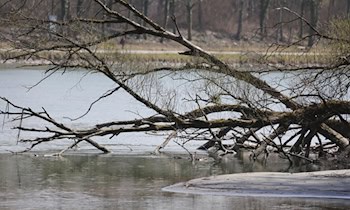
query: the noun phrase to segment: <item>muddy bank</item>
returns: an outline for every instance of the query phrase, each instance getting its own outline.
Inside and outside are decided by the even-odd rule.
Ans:
[[[163,188],[163,191],[172,192],[198,194],[224,195],[233,196],[244,196],[279,197],[297,197],[320,198],[329,198],[350,199],[350,170],[334,170],[330,171],[324,171],[300,173],[273,173],[269,172],[247,173],[214,176],[190,180],[191,181],[176,184],[168,187]]]

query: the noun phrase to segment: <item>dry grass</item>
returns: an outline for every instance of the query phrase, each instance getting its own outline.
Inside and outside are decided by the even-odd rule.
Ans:
[[[194,39],[193,42],[229,64],[267,64],[265,63],[280,64],[305,65],[306,64],[324,64],[330,62],[330,54],[328,50],[321,46],[317,46],[308,51],[304,48],[295,46],[289,47],[283,47],[275,45],[268,46],[262,43],[256,42],[235,42],[231,39],[224,38],[222,39],[209,39],[202,37]],[[111,60],[119,60],[129,62],[160,62],[183,63],[189,63],[198,62],[198,58],[180,55],[176,52],[185,51],[186,49],[175,42],[166,40],[161,43],[159,39],[152,38],[142,39],[127,39],[126,44],[123,50],[118,40],[112,40],[96,46],[97,52],[99,55]],[[64,53],[57,52],[44,52],[39,55],[53,60],[60,60],[64,57]],[[0,58],[3,59],[17,55],[21,52],[15,51],[8,53],[3,51],[0,55]],[[0,46],[4,46],[3,49],[9,48],[5,43],[0,44]]]

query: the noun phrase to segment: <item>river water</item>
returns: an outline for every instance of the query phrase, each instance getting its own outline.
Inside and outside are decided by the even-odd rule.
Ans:
[[[0,209],[134,209],[244,209],[349,209],[350,201],[337,199],[285,198],[257,197],[237,197],[206,195],[199,195],[163,192],[161,188],[177,183],[200,177],[232,173],[263,171],[275,171],[292,172],[324,169],[317,166],[303,166],[291,169],[281,162],[270,161],[267,165],[257,162],[253,163],[244,155],[238,155],[228,162],[217,163],[209,161],[198,162],[194,164],[188,159],[181,147],[172,142],[166,149],[167,154],[156,156],[148,154],[163,140],[165,136],[159,136],[140,134],[123,135],[112,141],[103,139],[100,141],[113,150],[112,154],[102,155],[87,145],[82,145],[75,151],[70,151],[63,157],[52,157],[46,155],[69,144],[65,142],[57,142],[39,147],[32,152],[21,155],[12,155],[9,151],[19,151],[28,145],[16,144],[17,132],[11,129],[15,124],[4,118],[5,123],[0,132]],[[33,85],[44,76],[42,71],[26,69],[14,69],[8,68],[0,71],[0,96],[4,96],[18,104],[39,109],[43,107],[54,116],[63,122],[82,127],[109,120],[135,118],[139,115],[153,114],[122,91],[98,104],[88,116],[78,121],[71,122],[64,116],[77,117],[87,109],[88,105],[107,90],[113,88],[113,84],[102,76],[97,74],[86,76],[81,80],[84,71],[78,71],[62,75],[58,74],[45,81],[39,86],[27,91],[27,87]],[[29,121],[25,126],[39,126],[37,121]],[[192,151],[199,143],[185,145]],[[30,137],[35,134],[21,134],[21,137]],[[7,104],[1,103],[0,105],[3,110]]]

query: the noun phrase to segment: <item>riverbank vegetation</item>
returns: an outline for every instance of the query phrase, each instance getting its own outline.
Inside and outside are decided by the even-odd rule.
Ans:
[[[295,66],[306,66],[312,64],[326,65],[333,61],[333,57],[331,56],[329,51],[313,52],[295,52],[273,53],[265,52],[261,51],[257,52],[247,49],[247,51],[221,52],[209,52],[229,65],[239,66],[254,65],[258,66],[259,65],[269,63],[277,66],[287,64]],[[140,50],[120,51],[116,49],[106,51],[102,50],[96,53],[97,54],[102,57],[117,60],[117,59],[122,60],[127,63],[141,64],[144,63],[167,63],[171,64],[182,63],[195,63],[204,60],[200,59],[179,54],[180,51],[160,51]],[[25,65],[29,65],[35,63],[41,59],[22,57],[20,52],[7,52],[2,54],[0,59],[6,63],[16,63]],[[58,61],[64,59],[64,53],[56,52],[44,52],[39,54],[41,58]],[[49,64],[50,62],[41,61],[39,62]],[[16,59],[10,59],[16,57]]]
[[[111,1],[93,0],[90,5],[96,11],[72,18],[68,16],[66,9],[59,19],[52,18],[48,20],[36,16],[34,6],[40,5],[40,1],[30,4],[11,1],[2,7],[10,7],[2,20],[2,26],[13,22],[11,29],[3,28],[1,38],[10,48],[1,54],[6,61],[28,60],[33,59],[49,66],[46,72],[48,77],[55,73],[68,73],[72,70],[84,68],[89,72],[102,74],[114,82],[115,86],[91,104],[91,108],[99,101],[107,97],[113,97],[113,93],[123,90],[154,113],[134,120],[105,122],[86,128],[74,128],[53,118],[45,109],[35,110],[18,105],[6,98],[1,98],[8,108],[0,111],[2,115],[11,117],[19,123],[18,130],[22,132],[39,133],[37,138],[24,138],[20,141],[30,144],[28,151],[40,144],[62,139],[72,142],[71,146],[62,150],[59,155],[82,142],[87,142],[105,153],[110,151],[94,138],[103,137],[112,139],[123,133],[138,132],[168,132],[168,137],[157,149],[157,153],[170,141],[174,139],[186,150],[186,142],[198,140],[208,140],[201,148],[208,151],[209,155],[218,161],[227,154],[233,154],[242,149],[250,149],[252,161],[262,157],[267,158],[270,152],[278,153],[292,164],[296,158],[311,162],[322,159],[346,162],[350,153],[349,114],[348,90],[350,86],[348,67],[349,63],[346,47],[350,42],[339,30],[345,30],[348,19],[334,20],[328,26],[330,34],[319,29],[318,12],[322,2],[316,0],[302,1],[305,7],[310,7],[310,14],[305,14],[305,8],[299,13],[283,4],[273,10],[283,16],[271,27],[278,31],[278,39],[269,39],[266,14],[272,3],[288,1],[248,1],[260,6],[260,27],[256,35],[261,43],[270,40],[265,50],[251,52],[225,53],[207,51],[190,40],[195,39],[189,22],[184,36],[181,17],[164,15],[170,22],[164,25],[158,23],[147,15],[146,9],[140,10],[137,5],[125,0]],[[177,45],[178,54],[160,54],[167,59],[153,58],[151,53],[135,53],[129,54],[115,49],[120,47],[108,47],[110,43],[118,41],[122,48],[126,45],[126,37],[137,39],[156,39],[160,42],[170,42]],[[162,84],[162,78],[168,77],[173,79],[186,70],[187,75],[181,74],[181,80],[193,87],[182,95],[176,87],[169,88],[166,84]],[[43,122],[42,127],[27,127],[25,121],[35,118]],[[287,42],[282,42],[284,35],[282,26],[289,27],[291,39]],[[295,69],[296,73],[283,73],[277,77],[271,70],[289,72]],[[325,53],[311,49],[317,43],[323,44],[316,49],[325,49]],[[292,36],[295,26],[301,26],[298,36]],[[69,7],[68,1],[62,1],[63,8]],[[235,34],[236,39],[242,39],[241,32]],[[157,65],[149,65],[145,62],[157,61]],[[169,60],[175,60],[176,65],[170,64]],[[295,49],[308,50],[296,53]],[[136,62],[137,66],[125,65]],[[167,24],[172,25],[173,32]],[[192,1],[186,1],[190,6]]]

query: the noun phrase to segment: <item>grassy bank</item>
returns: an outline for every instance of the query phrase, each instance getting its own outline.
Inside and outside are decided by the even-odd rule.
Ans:
[[[321,46],[308,51],[304,48],[294,46],[280,50],[283,48],[277,47],[273,48],[259,43],[250,43],[244,42],[238,44],[234,42],[226,40],[217,40],[212,42],[204,42],[196,43],[201,47],[225,62],[232,65],[237,64],[258,64],[295,65],[293,66],[312,64],[327,64],[331,62],[331,57],[329,51]],[[187,50],[169,41],[161,43],[157,40],[134,40],[129,42],[123,47],[115,40],[104,43],[98,46],[93,49],[98,55],[107,59],[113,62],[139,62],[143,63],[148,62],[185,63],[190,63],[203,62],[204,60],[190,56],[181,55],[178,53]],[[40,56],[23,58],[20,60],[12,60],[12,62],[21,62],[34,63],[40,60],[43,62],[47,60],[61,61],[67,59],[67,54],[61,51],[44,51],[38,54]],[[3,60],[23,54],[23,52],[18,50],[14,51],[7,50],[3,48],[0,57]],[[79,52],[88,56],[86,52],[83,51]]]

